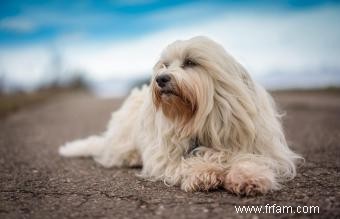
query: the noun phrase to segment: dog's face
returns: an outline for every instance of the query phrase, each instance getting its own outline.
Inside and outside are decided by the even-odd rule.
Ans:
[[[252,118],[257,112],[254,96],[255,86],[246,70],[231,56],[225,51],[223,47],[211,40],[204,37],[196,37],[189,40],[183,41],[177,41],[169,45],[163,52],[160,59],[155,66],[151,84],[152,97],[156,109],[162,111],[165,117],[172,121],[175,126],[179,136],[185,137],[190,136],[199,136],[200,140],[207,144],[220,145],[224,145],[228,144],[226,136],[230,135],[237,136],[238,141],[243,143],[244,136],[249,136],[251,142],[253,131]]]
[[[215,88],[214,82],[216,79],[216,73],[221,57],[225,55],[223,48],[214,42],[204,37],[197,37],[184,41],[177,41],[169,45],[163,52],[160,59],[154,67],[154,73],[151,85],[152,89],[154,103],[157,109],[161,109],[166,117],[183,125],[194,118],[195,116],[200,115],[201,119],[209,113],[206,111],[212,110],[213,99]]]

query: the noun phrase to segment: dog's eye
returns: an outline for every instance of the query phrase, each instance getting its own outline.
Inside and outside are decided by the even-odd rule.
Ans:
[[[184,61],[182,66],[185,67],[193,67],[197,65],[198,64],[193,61],[194,60],[189,59],[185,59],[185,61]]]
[[[169,64],[167,63],[163,63],[163,67],[168,68]]]

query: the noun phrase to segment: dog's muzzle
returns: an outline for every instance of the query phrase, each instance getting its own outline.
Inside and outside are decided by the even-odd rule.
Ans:
[[[158,86],[162,89],[167,87],[171,81],[171,76],[167,74],[161,74],[157,76],[155,80],[156,80]]]
[[[159,90],[160,92],[160,94],[171,95],[176,95],[176,94],[172,77],[168,74],[163,73],[163,74],[158,75],[155,79],[156,82]]]

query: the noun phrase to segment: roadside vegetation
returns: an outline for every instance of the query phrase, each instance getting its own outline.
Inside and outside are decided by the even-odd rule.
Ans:
[[[3,87],[0,86],[0,119],[24,107],[30,106],[45,101],[49,100],[66,93],[73,92],[87,91],[88,87],[85,81],[80,77],[76,77],[67,83],[63,84],[56,81],[44,86],[37,89],[37,90],[26,92],[28,91],[17,90],[12,92],[8,92],[4,91]]]

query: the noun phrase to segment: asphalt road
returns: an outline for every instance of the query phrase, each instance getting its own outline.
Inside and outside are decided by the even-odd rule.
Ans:
[[[96,164],[90,159],[68,159],[60,157],[57,152],[58,146],[69,140],[104,131],[112,110],[120,106],[121,100],[97,99],[87,94],[77,93],[61,96],[56,99],[24,109],[0,121],[0,218],[195,218],[286,218],[291,216],[297,218],[340,218],[340,186],[339,182],[340,160],[340,93],[315,92],[307,93],[286,92],[275,95],[281,109],[286,112],[284,124],[288,140],[294,149],[305,157],[305,164],[298,168],[298,175],[293,181],[287,182],[282,190],[265,195],[251,198],[235,196],[225,191],[186,193],[175,187],[168,187],[161,182],[149,182],[137,177],[138,169],[106,169]],[[235,206],[262,205],[281,206],[319,206],[319,214],[276,213],[272,214],[259,213],[255,214],[246,213],[240,214],[235,211]]]

